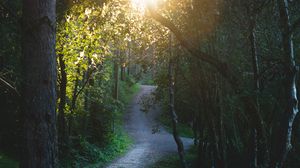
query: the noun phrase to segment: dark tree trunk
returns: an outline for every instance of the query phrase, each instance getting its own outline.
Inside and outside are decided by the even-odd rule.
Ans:
[[[283,167],[284,163],[286,159],[287,155],[292,147],[291,142],[292,134],[292,130],[295,117],[298,112],[298,103],[296,83],[296,77],[298,70],[298,68],[295,63],[294,56],[293,43],[291,30],[291,26],[289,17],[288,6],[288,0],[276,0],[279,8],[280,22],[282,37],[282,41],[284,64],[285,70],[284,68],[285,78],[284,84],[285,90],[285,106],[284,104],[285,111],[282,112],[279,117],[279,122],[275,124],[274,138],[274,142],[272,147],[271,166],[269,167],[275,168],[273,167],[279,168]]]
[[[251,30],[250,35],[251,50],[252,60],[252,64],[254,79],[254,86],[255,92],[257,92],[258,94],[260,87],[259,74],[259,73],[258,56],[256,43],[255,26],[256,25],[251,25],[250,32]],[[254,22],[253,24],[255,24]]]
[[[93,71],[91,67],[91,64],[92,62],[90,58],[88,58],[88,67],[85,73],[84,72],[83,80],[81,81],[85,81],[81,89],[83,89],[84,89],[84,105],[83,104],[84,112],[86,113],[82,119],[81,118],[81,123],[82,127],[81,132],[82,135],[87,135],[88,129],[87,131],[88,123],[88,117],[90,114],[89,108],[91,101],[90,103],[90,99],[92,95],[91,93],[90,95],[89,85],[91,89],[92,88],[94,87],[94,81],[93,77],[91,77],[93,73]],[[84,88],[89,87],[86,89],[85,90]],[[77,94],[79,94],[78,92]]]
[[[130,69],[131,55],[131,44],[132,43],[128,42],[128,59],[127,72],[128,77],[130,74]]]
[[[56,4],[55,0],[45,0],[42,2],[38,0],[23,0],[23,31],[22,52],[23,56],[22,60],[23,70],[23,107],[24,123],[23,127],[24,131],[24,140],[22,158],[21,157],[20,167],[25,168],[52,168],[56,167],[56,101],[56,69],[55,46],[55,33],[56,17],[55,10]]]
[[[174,88],[173,65],[172,60],[170,60],[169,67],[169,103],[169,108],[172,121],[172,125],[173,135],[175,141],[177,145],[178,152],[182,167],[185,168],[186,166],[184,158],[184,147],[182,142],[178,134],[177,127],[177,122],[178,124],[177,117],[174,106]]]
[[[72,95],[70,110],[71,113],[68,118],[69,119],[68,124],[68,133],[67,138],[68,136],[67,142],[68,144],[70,139],[68,138],[72,135],[72,131],[74,116],[73,118],[75,107],[76,109],[76,104],[77,96],[79,81],[78,77],[76,77],[76,80],[74,82],[74,87]],[[79,75],[80,73],[80,71],[78,67],[77,72]]]
[[[221,92],[222,91],[221,87],[223,86],[221,78],[220,78],[217,74],[215,78],[216,84],[216,92],[214,100],[216,100],[215,106],[216,110],[216,126],[217,134],[219,138],[218,142],[219,150],[219,165],[216,167],[225,168],[227,167],[226,156],[226,150],[225,133],[223,120],[222,97],[224,97]]]
[[[115,61],[114,64],[114,87],[113,94],[113,98],[117,100],[119,99],[119,66],[117,61]]]
[[[59,96],[60,100],[58,110],[58,141],[61,147],[62,147],[65,142],[66,138],[66,133],[65,135],[66,127],[65,113],[64,111],[66,103],[66,93],[67,79],[67,75],[65,69],[66,68],[65,63],[63,59],[63,55],[61,54],[59,55],[58,56],[60,69],[61,79],[59,88],[60,88]]]
[[[175,82],[174,78],[174,74],[173,69],[174,71],[172,48],[172,35],[170,35],[170,57],[168,73],[169,81],[169,105],[170,115],[172,122],[172,126],[173,136],[175,141],[177,145],[178,152],[181,164],[181,167],[184,168],[186,167],[186,164],[184,158],[184,147],[182,142],[178,134],[177,127],[177,122],[178,124],[177,117],[175,110],[175,103],[174,98],[175,100],[174,92]]]
[[[72,95],[71,104],[70,111],[73,112],[76,107],[76,102],[78,94],[79,80],[77,76],[74,82],[74,87]],[[79,76],[80,72],[79,68],[78,67],[77,72]]]
[[[126,70],[125,64],[122,64],[121,69],[121,80],[124,81],[125,81],[125,74],[126,74],[125,70]]]
[[[230,85],[234,91],[236,95],[241,95],[240,99],[245,109],[246,114],[250,117],[250,122],[254,125],[261,137],[264,137],[265,133],[265,129],[264,122],[260,114],[256,109],[255,103],[252,97],[246,95],[242,95],[243,89],[242,85],[242,81],[239,79],[237,73],[236,75],[237,70],[233,67],[212,55],[201,51],[198,46],[193,43],[193,42],[186,39],[178,28],[169,20],[165,18],[153,10],[150,10],[152,17],[163,25],[168,28],[173,32],[177,39],[181,44],[192,56],[205,62],[209,64],[215,68],[227,81]]]
[[[255,30],[256,20],[255,16],[250,16],[250,27],[249,25],[250,33],[250,37],[249,35],[251,51],[252,63],[254,87],[255,96],[256,108],[258,114],[259,112],[259,107],[258,94],[260,86],[260,84],[258,76],[259,71],[258,62],[258,58],[256,42],[256,37]],[[252,129],[251,127],[250,148],[250,168],[256,168],[258,165],[258,142],[257,131],[255,127],[253,127]]]
[[[246,115],[249,117],[249,121],[252,126],[256,129],[258,137],[261,137],[260,141],[266,141],[266,132],[264,122],[262,117],[259,112],[256,108],[256,103],[251,96],[248,96],[243,93],[242,81],[238,78],[237,71],[234,67],[230,66],[228,63],[224,62],[213,55],[203,52],[199,49],[200,47],[195,44],[191,41],[186,39],[178,28],[169,20],[165,18],[158,13],[151,9],[150,10],[151,16],[156,20],[166,27],[170,29],[175,35],[177,39],[181,44],[192,56],[205,62],[209,64],[215,68],[227,81],[230,85],[234,91],[236,95],[240,95],[240,99],[245,110]]]
[[[84,110],[86,113],[83,119],[82,120],[82,126],[83,124],[82,130],[82,134],[86,136],[88,132],[88,119],[90,115],[90,111],[89,110],[91,103],[90,97],[91,97],[90,91],[88,89],[84,91]],[[93,83],[90,83],[91,87],[93,86]]]

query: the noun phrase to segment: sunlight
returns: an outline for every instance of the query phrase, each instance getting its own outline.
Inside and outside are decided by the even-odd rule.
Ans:
[[[133,8],[133,9],[137,10],[143,14],[145,13],[146,8],[150,7],[151,8],[155,8],[157,5],[159,0],[131,0],[131,4]]]

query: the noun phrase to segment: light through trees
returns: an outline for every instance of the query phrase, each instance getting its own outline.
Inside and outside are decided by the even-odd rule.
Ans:
[[[131,0],[131,4],[133,9],[138,11],[142,14],[144,14],[147,8],[157,8],[157,6],[163,2],[167,1],[165,0],[162,1],[162,2],[158,0]]]

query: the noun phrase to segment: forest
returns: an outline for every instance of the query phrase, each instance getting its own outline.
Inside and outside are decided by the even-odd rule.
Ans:
[[[300,56],[300,0],[0,0],[0,168],[179,168],[300,168],[300,120],[298,103],[300,80],[298,81]]]

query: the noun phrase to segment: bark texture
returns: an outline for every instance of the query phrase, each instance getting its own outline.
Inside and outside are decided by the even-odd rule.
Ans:
[[[23,70],[23,104],[24,126],[24,140],[22,158],[20,163],[20,167],[25,168],[52,168],[56,167],[56,114],[55,110],[56,102],[56,69],[55,46],[55,32],[56,16],[55,12],[56,0],[46,0],[42,1],[38,0],[23,0],[23,31],[22,52],[23,56],[22,60]]]
[[[291,31],[291,27],[288,8],[288,0],[277,0],[277,4],[279,9],[279,15],[280,17],[279,22],[281,28],[282,38],[282,44],[284,65],[285,69],[284,68],[285,79],[284,83],[285,91],[284,89],[285,95],[285,107],[284,105],[285,110],[280,114],[278,123],[275,127],[274,138],[277,140],[273,143],[272,150],[271,163],[270,167],[275,168],[279,168],[283,167],[287,156],[292,147],[291,142],[292,134],[292,130],[295,117],[298,112],[298,103],[296,83],[296,77],[298,70],[298,66],[296,66],[295,62],[293,46],[293,40]]]

